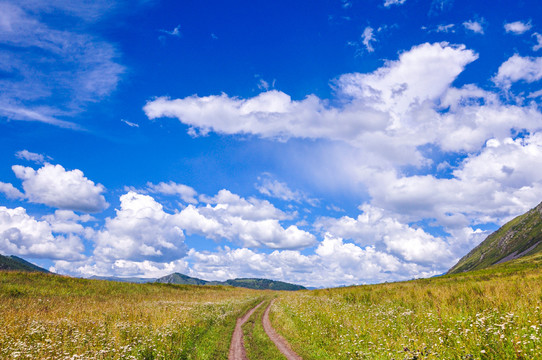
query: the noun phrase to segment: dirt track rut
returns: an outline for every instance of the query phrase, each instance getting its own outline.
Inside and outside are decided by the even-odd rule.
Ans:
[[[243,332],[242,327],[245,322],[250,318],[257,308],[261,306],[264,302],[263,300],[260,304],[250,310],[242,317],[237,320],[236,326],[233,334],[229,353],[228,360],[248,360],[244,346],[243,339]],[[301,360],[303,359],[291,349],[287,341],[278,334],[276,332],[271,325],[269,318],[269,312],[272,305],[275,300],[272,300],[266,309],[262,318],[263,326],[266,333],[274,343],[282,354],[289,360]]]

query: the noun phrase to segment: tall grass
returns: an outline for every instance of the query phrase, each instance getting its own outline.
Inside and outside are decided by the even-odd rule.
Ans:
[[[5,359],[227,359],[228,349],[236,319],[261,300],[261,293],[253,290],[216,286],[184,286],[160,284],[134,284],[76,279],[45,274],[0,272],[0,358]]]
[[[300,292],[284,294],[276,301],[271,317],[274,327],[291,343],[293,348],[305,359],[542,359],[542,269],[538,257],[475,272],[407,282]]]

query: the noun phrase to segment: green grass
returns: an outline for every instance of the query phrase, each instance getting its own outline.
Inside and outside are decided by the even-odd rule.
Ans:
[[[282,360],[286,359],[280,352],[273,342],[270,339],[265,332],[262,323],[262,317],[272,298],[268,296],[267,300],[257,309],[247,322],[243,325],[244,341],[245,348],[247,352],[247,356],[249,359],[276,360]]]
[[[263,293],[258,291],[220,286],[183,286],[163,284],[137,284],[79,279],[35,273],[0,272],[0,358],[67,359],[226,359],[236,319],[261,301]]]
[[[296,352],[305,360],[316,359],[531,359],[542,358],[542,280],[541,255],[537,255],[507,265],[503,264],[479,271],[455,275],[397,283],[308,291],[281,295],[272,311],[272,322],[277,331],[289,341]]]

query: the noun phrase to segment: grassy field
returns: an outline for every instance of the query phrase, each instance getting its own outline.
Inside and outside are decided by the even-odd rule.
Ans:
[[[542,359],[542,257],[538,255],[509,264],[503,264],[486,270],[406,282],[281,294],[270,316],[274,326],[304,359]]]
[[[236,319],[262,300],[262,292],[245,289],[218,286],[209,287],[154,284],[132,284],[78,279],[34,273],[0,272],[0,359],[226,359]]]
[[[275,329],[289,341],[293,349],[306,360],[319,359],[542,359],[542,254],[483,270],[407,282],[296,292],[272,292],[228,287],[155,284],[134,284],[78,279],[35,273],[0,272],[0,359],[226,359],[236,319],[262,300],[266,301],[243,327],[246,348],[250,359],[283,359],[262,329],[261,316],[272,297],[278,297],[271,312],[271,320]]]

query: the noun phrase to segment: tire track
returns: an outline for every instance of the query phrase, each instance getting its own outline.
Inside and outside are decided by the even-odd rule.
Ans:
[[[232,337],[228,359],[229,360],[248,360],[244,346],[243,339],[243,333],[242,326],[252,315],[256,309],[262,305],[265,302],[263,301],[249,311],[242,317],[237,320],[235,329]]]
[[[275,344],[281,353],[289,360],[302,360],[302,358],[293,351],[290,347],[287,341],[274,330],[270,322],[269,317],[269,312],[271,307],[275,300],[274,298],[268,306],[265,311],[262,320],[264,329],[266,333],[269,337]]]

